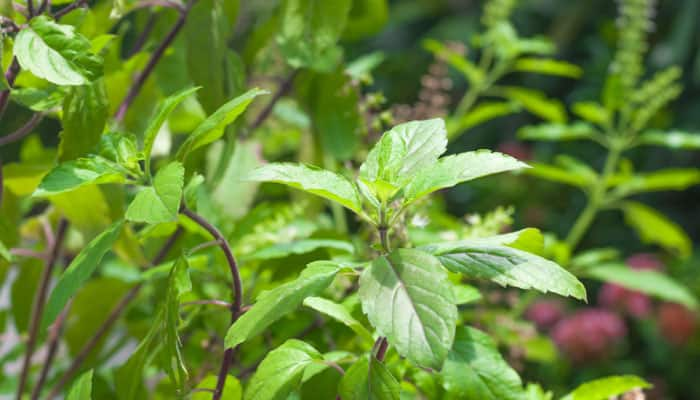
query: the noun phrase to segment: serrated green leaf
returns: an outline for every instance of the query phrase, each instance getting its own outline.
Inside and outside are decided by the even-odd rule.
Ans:
[[[342,323],[351,329],[366,341],[371,342],[373,339],[371,333],[358,321],[351,315],[349,310],[342,305],[321,297],[308,297],[303,302],[304,305],[318,312],[328,316]]]
[[[507,171],[517,170],[523,168],[527,168],[526,164],[508,155],[487,150],[478,150],[440,158],[437,162],[420,170],[416,174],[404,188],[405,203],[408,204],[428,194],[441,189],[451,187],[464,182],[485,176]]]
[[[447,134],[449,139],[453,139],[465,131],[473,127],[489,121],[498,117],[503,116],[517,112],[521,110],[521,106],[517,102],[493,101],[486,101],[476,105],[467,113],[459,117],[447,119]]]
[[[364,312],[379,334],[386,337],[391,345],[395,347],[398,353],[418,365],[431,368],[439,369],[445,359],[454,338],[455,325],[457,321],[457,310],[447,275],[437,259],[429,254],[413,249],[398,249],[387,255],[375,259],[370,266],[364,270],[360,278],[359,294]]]
[[[44,315],[42,319],[42,330],[46,329],[56,318],[69,300],[78,290],[91,276],[98,267],[103,256],[109,251],[121,232],[123,221],[118,221],[109,227],[103,232],[96,237],[81,250],[62,274],[47,301]]]
[[[71,387],[68,393],[67,400],[92,400],[92,388],[93,370],[89,370],[78,377]]]
[[[217,140],[223,135],[225,128],[236,120],[239,115],[243,113],[254,98],[262,94],[266,94],[267,91],[255,88],[231,100],[223,105],[200,124],[190,135],[182,145],[177,153],[177,159],[181,161],[185,159],[189,153],[200,147],[204,146]]]
[[[698,308],[698,301],[689,289],[685,287],[667,275],[661,272],[653,270],[635,270],[623,264],[611,263],[603,263],[588,268],[582,272],[585,277],[593,278],[601,281],[614,283],[629,289],[645,293],[663,300],[669,301],[685,305],[689,308],[694,309]]]
[[[308,68],[318,71],[328,72],[334,68],[340,60],[342,49],[336,45],[346,24],[352,1],[348,0],[339,0],[332,2],[321,0],[286,0],[283,5],[279,33],[276,39],[282,53],[289,65],[296,68]]]
[[[358,192],[350,181],[346,178],[333,172],[309,165],[288,163],[271,163],[252,171],[247,178],[252,181],[281,183],[291,187],[299,189],[336,202],[359,214],[362,213],[361,201]]]
[[[91,184],[122,183],[126,180],[124,171],[116,164],[102,157],[95,156],[88,157],[62,163],[57,166],[48,173],[41,181],[33,196],[40,197],[66,192]]]
[[[473,278],[484,279],[489,279],[503,286],[512,286],[524,289],[534,289],[544,293],[552,292],[565,296],[571,296],[585,301],[586,297],[585,287],[576,277],[555,263],[543,258],[515,248],[488,244],[482,244],[477,241],[466,240],[457,242],[450,242],[421,246],[420,249],[436,256],[445,267],[454,272],[461,273]]]
[[[71,87],[64,99],[62,122],[63,129],[60,134],[60,142],[58,147],[59,161],[72,160],[84,156],[95,149],[99,143],[107,120],[109,109],[109,104],[103,81],[99,80],[90,84]]]
[[[76,32],[73,26],[59,24],[45,16],[41,15],[32,19],[27,28],[21,30],[16,37],[13,49],[14,54],[22,68],[28,70],[38,77],[45,79],[58,85],[84,85],[96,79],[102,75],[102,59],[91,52],[91,44],[85,37]]]
[[[225,348],[232,348],[259,334],[274,322],[297,309],[302,303],[305,298],[318,295],[331,283],[340,268],[338,264],[330,261],[317,261],[308,265],[297,279],[260,294],[255,304],[230,327],[225,338]]]
[[[440,155],[445,152],[447,143],[445,124],[441,118],[419,121],[412,121],[398,125],[383,134],[381,138],[370,151],[365,162],[360,167],[360,176],[369,182],[382,181],[400,187],[409,182],[418,172],[435,163]]]
[[[574,78],[579,78],[582,74],[582,69],[576,65],[564,61],[546,58],[533,58],[526,57],[517,59],[514,65],[515,71],[529,72]]]
[[[504,95],[508,98],[521,104],[523,108],[536,115],[548,121],[556,123],[566,123],[567,118],[564,106],[560,101],[553,99],[547,98],[545,94],[535,90],[516,87],[508,87],[504,89]]]
[[[657,244],[671,252],[683,257],[689,256],[692,251],[692,241],[679,225],[672,221],[662,214],[652,208],[640,203],[628,201],[623,204],[622,209],[624,211],[626,223],[636,230],[643,242]]]
[[[555,123],[549,123],[527,126],[518,130],[517,134],[519,138],[527,140],[560,141],[564,141],[589,139],[596,134],[595,128],[587,123],[578,121],[571,124]]]
[[[268,354],[259,365],[246,390],[245,395],[245,400],[286,400],[292,391],[300,384],[306,368],[317,360],[322,360],[322,356],[317,350],[307,343],[294,339],[290,339],[282,345]]]
[[[464,326],[457,329],[454,343],[440,373],[443,379],[443,386],[448,392],[456,395],[465,400],[522,400],[524,395],[521,379],[502,357],[494,340],[480,330]]]
[[[400,384],[384,364],[371,355],[366,355],[361,358],[350,367],[342,378],[338,388],[340,396],[345,400],[399,400],[401,391]]]
[[[562,400],[606,400],[634,389],[639,388],[643,389],[651,387],[651,384],[636,376],[632,375],[622,375],[620,376],[613,376],[599,379],[582,384],[569,394],[562,398]]]
[[[700,149],[700,134],[678,131],[673,130],[669,132],[651,131],[645,132],[640,135],[638,140],[640,144],[647,145],[662,146],[674,149],[695,150]]]
[[[184,168],[182,164],[178,162],[172,162],[158,171],[153,181],[153,186],[145,188],[138,192],[136,196],[127,209],[125,216],[127,220],[152,224],[175,221],[179,211],[182,195],[184,183]]]
[[[145,170],[147,174],[150,174],[150,157],[154,143],[156,139],[157,135],[167,118],[180,103],[193,93],[200,89],[198,86],[193,88],[186,88],[166,98],[160,103],[149,121],[143,136],[143,152],[145,159]]]

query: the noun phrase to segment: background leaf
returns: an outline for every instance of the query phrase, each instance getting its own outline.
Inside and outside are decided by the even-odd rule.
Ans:
[[[398,400],[400,396],[400,384],[383,363],[379,361],[372,355],[368,355],[362,357],[350,367],[342,378],[338,389],[341,397],[345,400]]]
[[[85,155],[95,149],[99,143],[107,120],[109,109],[109,104],[103,81],[99,80],[90,84],[71,87],[63,101],[63,115],[62,120],[63,130],[60,135],[61,139],[58,149],[59,153],[59,161],[71,160]]]
[[[92,390],[93,370],[89,370],[81,375],[73,384],[70,389],[66,400],[92,400]]]
[[[692,250],[692,242],[682,228],[662,214],[655,210],[641,203],[628,201],[623,204],[623,209],[625,216],[625,222],[636,230],[643,242],[657,244],[671,252],[675,253],[682,257],[688,257]]]

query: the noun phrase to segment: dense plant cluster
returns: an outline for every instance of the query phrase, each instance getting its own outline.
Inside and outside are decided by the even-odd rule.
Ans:
[[[592,400],[667,395],[666,381],[636,365],[614,364],[636,340],[661,340],[668,349],[688,349],[697,337],[697,301],[692,282],[681,282],[672,271],[692,255],[693,241],[673,219],[649,205],[645,193],[686,190],[700,182],[700,170],[692,167],[639,170],[627,155],[654,147],[683,152],[700,149],[700,136],[658,123],[659,116],[682,92],[683,69],[671,65],[651,74],[645,66],[656,6],[652,0],[619,0],[616,43],[599,86],[568,104],[539,87],[555,78],[576,86],[585,69],[559,58],[554,39],[516,28],[517,0],[487,0],[464,40],[447,40],[438,29],[419,38],[421,56],[430,56],[413,97],[394,99],[390,92],[406,82],[382,71],[394,58],[366,46],[427,7],[418,1],[354,0],[288,0],[248,3],[230,0],[17,0],[0,5],[0,200],[0,304],[0,394],[20,399],[340,399]],[[586,201],[566,206],[575,217],[569,226],[550,226],[545,207],[556,205],[537,193],[538,179],[578,190]],[[648,253],[634,253],[614,242],[585,240],[609,211],[620,213]],[[516,136],[500,144],[495,151],[460,147],[474,132],[504,119]],[[523,218],[516,208],[498,205],[519,190],[528,201],[543,201]],[[572,142],[596,145],[594,153],[572,155]],[[521,223],[529,218],[544,231]]]

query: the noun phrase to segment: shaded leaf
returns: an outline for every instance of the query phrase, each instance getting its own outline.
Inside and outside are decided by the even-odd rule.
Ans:
[[[372,355],[366,355],[361,358],[350,367],[342,378],[338,388],[339,393],[343,400],[398,400],[400,396],[400,384],[383,363],[379,361]]]
[[[370,266],[364,270],[360,278],[359,294],[364,312],[379,335],[387,337],[390,344],[395,347],[398,353],[418,365],[438,369],[446,357],[453,340],[457,314],[454,297],[446,273],[436,258],[426,253],[413,249],[398,249],[389,254],[375,259]]]
[[[59,161],[71,160],[83,156],[94,150],[99,143],[108,117],[109,105],[104,83],[100,80],[90,84],[71,87],[64,99],[62,122],[63,129],[60,135],[61,140],[58,147]]]
[[[349,310],[342,305],[327,299],[319,297],[308,297],[303,302],[304,305],[318,312],[328,316],[347,326],[369,343],[373,340],[371,333],[358,321],[352,316]]]
[[[262,260],[283,258],[293,254],[305,254],[321,248],[333,249],[349,253],[353,253],[354,249],[352,244],[345,241],[329,239],[305,239],[288,243],[281,243],[262,248],[261,249],[246,257],[246,259],[257,260]]]

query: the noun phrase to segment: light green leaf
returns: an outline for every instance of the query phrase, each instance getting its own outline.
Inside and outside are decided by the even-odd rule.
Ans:
[[[204,146],[217,140],[223,135],[225,128],[236,120],[240,114],[242,114],[255,97],[268,92],[255,88],[233,99],[226,103],[201,123],[192,133],[181,146],[177,153],[177,159],[181,161],[185,159],[189,153],[200,147]]]
[[[642,133],[639,137],[639,143],[645,145],[664,146],[673,149],[695,150],[700,149],[700,134],[696,133],[691,133],[679,131],[662,132],[658,131],[650,131]]]
[[[342,378],[338,389],[339,393],[343,400],[399,400],[401,389],[399,383],[384,364],[371,355],[366,355],[361,358],[350,367]]]
[[[481,331],[467,326],[463,326],[457,329],[454,343],[449,353],[441,372],[444,388],[450,393],[457,395],[459,399],[470,400],[522,400],[524,393],[521,380],[516,371],[511,368],[501,355],[494,340]]]
[[[175,221],[179,211],[184,183],[184,168],[182,164],[178,162],[172,162],[158,171],[153,181],[153,186],[145,188],[138,192],[136,196],[127,209],[125,217],[127,220],[152,224]]]
[[[469,81],[471,85],[478,85],[482,83],[484,79],[484,74],[480,69],[469,60],[462,55],[452,50],[440,42],[432,39],[427,39],[422,41],[423,48],[431,52],[437,58],[444,61],[449,65],[458,71]]]
[[[637,376],[629,375],[622,375],[608,377],[586,382],[564,397],[562,400],[606,400],[637,388],[645,389],[653,386]]]
[[[690,255],[692,251],[692,242],[688,236],[679,225],[672,221],[662,214],[652,208],[637,202],[625,202],[622,207],[625,215],[625,222],[636,230],[643,242],[656,244],[661,246],[667,250],[682,257],[686,257]]]
[[[437,162],[418,171],[403,190],[406,204],[410,203],[428,194],[441,189],[451,187],[464,182],[485,176],[507,171],[517,170],[523,168],[527,168],[526,164],[510,156],[488,150],[478,150],[440,158]]]
[[[245,393],[245,400],[286,400],[291,393],[301,382],[305,369],[315,361],[323,360],[322,356],[317,350],[307,343],[294,339],[290,339],[281,346],[267,354],[252,377]]]
[[[364,270],[360,278],[359,294],[364,312],[379,335],[387,337],[390,344],[396,348],[397,352],[419,366],[440,369],[454,338],[455,325],[457,321],[457,308],[446,273],[436,258],[426,253],[413,249],[398,249],[389,254],[375,259],[370,266]]]
[[[578,121],[571,124],[555,123],[548,123],[536,125],[531,125],[520,129],[517,134],[520,139],[531,140],[556,141],[565,141],[587,139],[591,139],[596,133],[595,128],[587,123]]]
[[[455,296],[455,304],[459,305],[468,304],[482,299],[482,296],[478,289],[470,285],[464,284],[454,284],[452,290]]]
[[[263,248],[246,257],[246,259],[255,260],[263,260],[283,258],[293,254],[305,254],[321,248],[333,249],[349,253],[355,252],[352,244],[345,241],[329,239],[304,239],[292,242],[275,244]]]
[[[149,121],[143,136],[143,152],[145,159],[145,172],[150,175],[150,157],[157,135],[167,118],[180,103],[193,93],[200,89],[198,87],[182,89],[174,94],[164,99],[160,104]]]
[[[264,164],[260,155],[262,151],[262,144],[256,140],[238,140],[235,144],[235,148],[221,177],[211,194],[212,202],[228,217],[237,220],[245,216],[253,205],[259,184],[260,183],[248,180],[247,176],[254,170]],[[218,155],[210,159],[217,161],[225,147],[221,145],[213,145],[207,156]],[[235,202],[230,201],[235,197]]]
[[[107,132],[101,136],[101,140],[97,151],[98,155],[125,168],[135,175],[140,175],[141,173],[139,162],[143,159],[142,154],[137,151],[136,144],[136,138],[133,134],[129,134],[124,132]]]
[[[555,263],[543,258],[515,248],[488,244],[479,243],[478,239],[474,241],[468,240],[456,242],[450,242],[421,246],[420,249],[436,256],[444,266],[453,272],[465,274],[469,277],[481,279],[489,279],[503,286],[512,286],[524,289],[534,289],[544,293],[552,292],[565,296],[571,296],[585,301],[586,297],[585,287],[576,277]]]
[[[9,250],[4,243],[0,240],[0,258],[3,259],[8,262],[12,262],[13,261],[13,257]]]
[[[447,134],[449,139],[453,139],[465,131],[473,127],[489,121],[493,119],[520,111],[521,107],[518,102],[492,101],[486,101],[476,105],[471,111],[459,117],[447,119]]]
[[[507,246],[531,253],[538,254],[543,252],[544,246],[544,237],[538,229],[532,228],[526,228],[521,230],[493,236],[470,238],[467,241],[471,243],[483,245],[496,245]]]
[[[419,172],[425,168],[435,163],[439,156],[445,152],[447,143],[445,124],[442,119],[430,119],[432,120],[412,121],[398,125],[386,132],[370,151],[365,162],[360,166],[360,176],[369,182],[382,181],[398,187],[405,185]]]
[[[242,400],[243,396],[243,391],[240,382],[233,376],[229,374],[226,378],[223,389],[221,400]],[[196,387],[198,389],[208,389],[215,388],[219,378],[214,374],[208,376],[199,382]],[[191,394],[190,400],[211,400],[212,394],[206,391],[199,391]]]
[[[554,182],[561,183],[577,187],[584,188],[591,184],[590,177],[585,175],[582,175],[566,169],[557,166],[540,163],[530,163],[531,168],[525,170],[525,173],[543,179]]]
[[[365,81],[371,81],[371,72],[387,58],[384,53],[380,51],[376,51],[361,56],[345,65],[345,73],[354,79]]]
[[[51,293],[46,304],[45,311],[42,321],[42,330],[46,329],[53,322],[69,300],[91,276],[99,265],[102,258],[110,249],[120,234],[123,221],[118,221],[109,227],[87,244],[73,260],[63,273]]]
[[[67,400],[92,400],[92,388],[93,370],[89,370],[78,377],[71,387],[68,393]]]
[[[323,0],[286,0],[283,5],[280,31],[276,39],[282,53],[289,65],[296,68],[308,68],[319,71],[328,72],[336,66],[342,55],[342,50],[336,44],[346,24],[352,1],[348,0],[339,0],[331,2]]]
[[[247,178],[253,181],[281,183],[316,195],[337,202],[358,214],[362,213],[361,201],[357,190],[347,178],[333,172],[309,165],[288,163],[272,163],[263,166],[251,172]]]
[[[373,338],[370,332],[358,321],[351,315],[349,310],[342,305],[321,297],[308,297],[303,302],[304,305],[318,312],[328,316],[342,323],[351,329],[366,341],[372,342]]]
[[[331,283],[340,268],[338,264],[330,261],[318,261],[310,264],[305,268],[297,279],[260,294],[255,304],[230,327],[226,335],[225,342],[226,348],[232,348],[261,333],[274,322],[297,309],[302,303],[305,298],[318,295]]]
[[[85,155],[94,150],[99,143],[107,120],[109,109],[109,104],[103,81],[100,80],[90,84],[72,87],[68,91],[63,103],[63,112],[62,121],[63,129],[60,135],[61,140],[58,147],[59,161],[72,160]]]
[[[587,121],[604,126],[608,126],[611,118],[610,111],[600,104],[596,102],[588,101],[578,102],[573,104],[572,108],[572,112]]]
[[[44,15],[32,19],[27,28],[21,30],[16,37],[13,49],[14,54],[22,68],[28,70],[35,75],[58,85],[84,85],[96,79],[102,75],[102,59],[91,52],[91,44],[86,38],[76,32],[73,26],[59,24]]]
[[[515,71],[531,72],[543,74],[560,76],[574,78],[579,78],[582,74],[581,68],[576,65],[564,61],[545,58],[533,58],[525,57],[517,59],[514,65]]]
[[[91,156],[88,158],[82,158],[75,160],[62,163],[57,166],[48,173],[41,181],[39,186],[33,194],[34,197],[41,197],[70,191],[91,184],[118,183],[122,183],[126,180],[124,172],[118,165],[102,157],[96,156]]]
[[[698,302],[691,291],[662,272],[651,270],[638,270],[632,269],[623,264],[611,263],[603,263],[585,269],[582,273],[585,277],[596,279],[601,281],[614,283],[629,289],[645,293],[663,300],[669,301],[685,305],[689,308],[694,309],[698,308]]]
[[[656,191],[675,190],[684,190],[700,183],[700,169],[690,168],[683,169],[679,168],[667,168],[648,173],[623,176],[614,176],[610,182],[616,186],[615,191],[620,196],[627,196],[633,194]]]
[[[508,87],[503,90],[506,97],[521,104],[523,108],[536,115],[548,121],[556,123],[566,123],[567,118],[564,106],[557,100],[548,98],[541,92],[534,90],[515,87]]]

